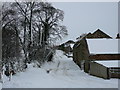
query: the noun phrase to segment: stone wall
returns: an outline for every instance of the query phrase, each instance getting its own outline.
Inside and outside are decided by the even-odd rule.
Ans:
[[[85,38],[80,38],[82,39],[75,43],[75,45],[73,47],[73,60],[80,68],[85,70],[85,72],[88,72],[89,68],[89,55],[90,55],[87,42]],[[87,65],[82,65],[85,64]]]
[[[106,67],[98,63],[94,62],[90,62],[90,70],[89,71],[90,75],[96,76],[99,77],[106,79],[107,79],[111,78],[109,76],[109,68]]]

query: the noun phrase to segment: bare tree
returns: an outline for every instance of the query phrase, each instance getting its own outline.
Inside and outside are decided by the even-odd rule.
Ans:
[[[64,12],[61,10],[54,7],[49,3],[45,2],[36,2],[32,1],[30,2],[16,2],[6,3],[6,5],[3,5],[3,9],[2,16],[3,14],[2,21],[3,21],[2,26],[2,30],[6,31],[5,32],[5,33],[9,33],[9,37],[11,37],[12,38],[8,38],[6,35],[6,40],[8,40],[12,42],[9,44],[6,42],[5,41],[6,45],[10,46],[15,45],[13,44],[11,39],[13,39],[16,41],[15,44],[17,46],[20,46],[20,49],[24,55],[23,54],[24,58],[24,68],[26,68],[28,66],[25,64],[32,60],[36,59],[40,60],[41,58],[39,57],[43,56],[43,58],[49,57],[47,56],[49,55],[53,56],[48,52],[50,52],[47,48],[46,50],[46,46],[50,46],[52,40],[55,41],[52,39],[56,39],[60,38],[60,40],[63,36],[67,35],[67,31],[65,26],[60,24],[63,20],[64,16]],[[16,48],[18,51],[16,51],[19,55],[19,49]],[[4,45],[4,50],[7,50],[8,51]],[[10,55],[7,52],[6,55]],[[2,55],[6,54],[3,52],[4,54]],[[50,47],[49,49],[51,49]],[[12,55],[14,54],[10,54]],[[15,57],[14,55],[13,57]],[[16,55],[17,57],[17,54]]]
[[[35,11],[38,15],[38,20],[39,18],[42,26],[43,31],[43,35],[42,44],[45,45],[45,43],[48,44],[49,40],[52,39],[52,38],[57,36],[57,38],[62,38],[63,35],[67,35],[67,31],[65,26],[61,25],[60,22],[63,21],[64,16],[64,12],[62,10],[58,9],[57,9],[50,4],[51,3],[44,2],[40,4],[42,5],[41,10],[37,10]]]

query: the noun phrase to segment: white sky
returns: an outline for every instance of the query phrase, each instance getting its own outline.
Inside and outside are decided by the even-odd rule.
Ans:
[[[64,38],[62,42],[61,43],[66,41],[70,39],[74,40],[79,36],[84,33],[93,32],[97,29],[99,28],[100,29],[114,38],[115,38],[117,33],[118,33],[118,3],[116,2],[55,2],[51,4],[55,5],[54,6],[64,11],[65,15],[64,14],[64,19],[63,24],[67,26],[68,31],[68,35],[69,34],[67,38]]]

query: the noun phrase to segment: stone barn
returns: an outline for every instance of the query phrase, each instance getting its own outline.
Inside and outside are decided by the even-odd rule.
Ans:
[[[95,40],[91,39],[90,41],[90,39],[86,40],[86,36],[84,36],[80,38],[75,44],[73,48],[73,61],[85,72],[91,75],[99,77],[106,79],[112,78],[114,77],[119,78],[120,71],[117,67],[119,66],[116,63],[116,61],[120,60],[120,54],[118,54],[118,50],[117,46],[118,47],[116,43],[118,43],[117,41],[109,39],[110,40],[103,39]],[[104,61],[108,62],[107,63],[107,65],[103,64],[105,63]],[[112,65],[114,66],[107,66],[109,65],[113,64]],[[108,47],[108,43],[109,45],[111,47]],[[110,61],[114,60],[113,61],[113,62]],[[103,63],[100,63],[101,62]]]

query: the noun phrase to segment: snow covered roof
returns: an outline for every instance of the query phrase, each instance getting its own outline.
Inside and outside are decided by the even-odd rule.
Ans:
[[[118,39],[87,39],[89,50],[91,54],[114,54],[118,53]],[[117,60],[115,61],[96,61],[96,62],[108,67],[118,67],[118,61]]]
[[[87,39],[87,41],[90,53],[93,54],[113,54],[118,53],[118,39]],[[119,51],[119,53],[120,53],[120,52]]]
[[[119,67],[118,62],[120,61],[117,60],[115,61],[95,61],[98,63],[103,65],[107,67]]]

